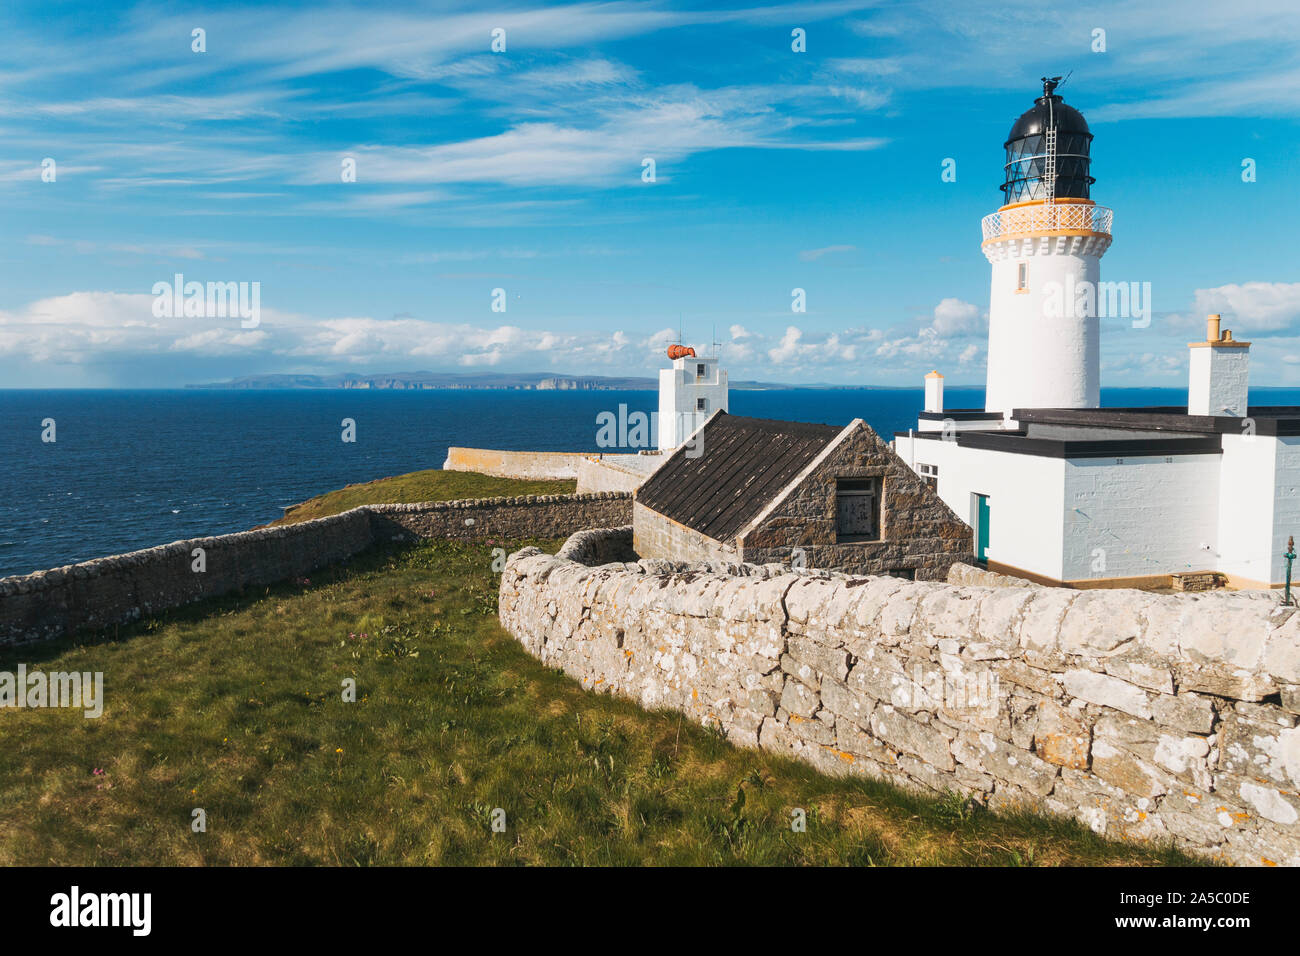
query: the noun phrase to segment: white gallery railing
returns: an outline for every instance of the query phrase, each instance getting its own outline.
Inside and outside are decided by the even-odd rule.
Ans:
[[[1051,231],[1081,230],[1110,235],[1114,211],[1107,207],[1077,203],[1056,203],[1013,208],[993,213],[982,220],[983,239],[987,240],[1004,236]]]

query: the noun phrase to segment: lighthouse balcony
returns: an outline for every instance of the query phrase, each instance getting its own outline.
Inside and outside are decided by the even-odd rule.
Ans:
[[[982,219],[983,240],[987,242],[1022,236],[1085,235],[1110,237],[1113,213],[1110,208],[1088,203],[1073,202],[1035,203],[1003,209]]]

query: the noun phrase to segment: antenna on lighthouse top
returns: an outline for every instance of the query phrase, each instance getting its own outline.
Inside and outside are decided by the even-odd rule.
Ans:
[[[1057,170],[1057,124],[1054,108],[1055,91],[1073,74],[1071,70],[1066,76],[1042,77],[1044,94],[1048,114],[1048,118],[1044,132],[1044,159],[1043,176],[1045,192],[1045,204],[1049,206],[1054,205],[1056,188]]]
[[[722,343],[717,340],[716,333],[716,323],[713,327],[711,345],[713,353],[713,357],[716,358],[719,356],[719,350]]]
[[[1056,186],[1057,131],[1053,121],[1049,118],[1049,124],[1044,133],[1044,165],[1045,205],[1054,205]],[[1051,110],[1049,98],[1049,117]]]

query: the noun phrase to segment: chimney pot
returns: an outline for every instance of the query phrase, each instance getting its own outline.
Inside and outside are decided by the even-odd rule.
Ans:
[[[1207,341],[1214,342],[1220,340],[1220,330],[1221,314],[1209,314],[1207,321]]]

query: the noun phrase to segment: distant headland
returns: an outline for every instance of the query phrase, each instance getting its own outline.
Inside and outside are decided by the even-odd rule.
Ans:
[[[270,374],[245,376],[225,382],[190,384],[185,388],[208,389],[466,389],[528,390],[653,390],[659,386],[657,380],[650,377],[624,377],[591,375],[575,376],[551,372],[497,373],[460,373],[420,371],[373,374],[344,373],[331,375],[292,374]],[[753,381],[732,381],[731,388],[751,390],[802,388],[853,388],[868,387],[822,384],[804,384],[798,385]]]

